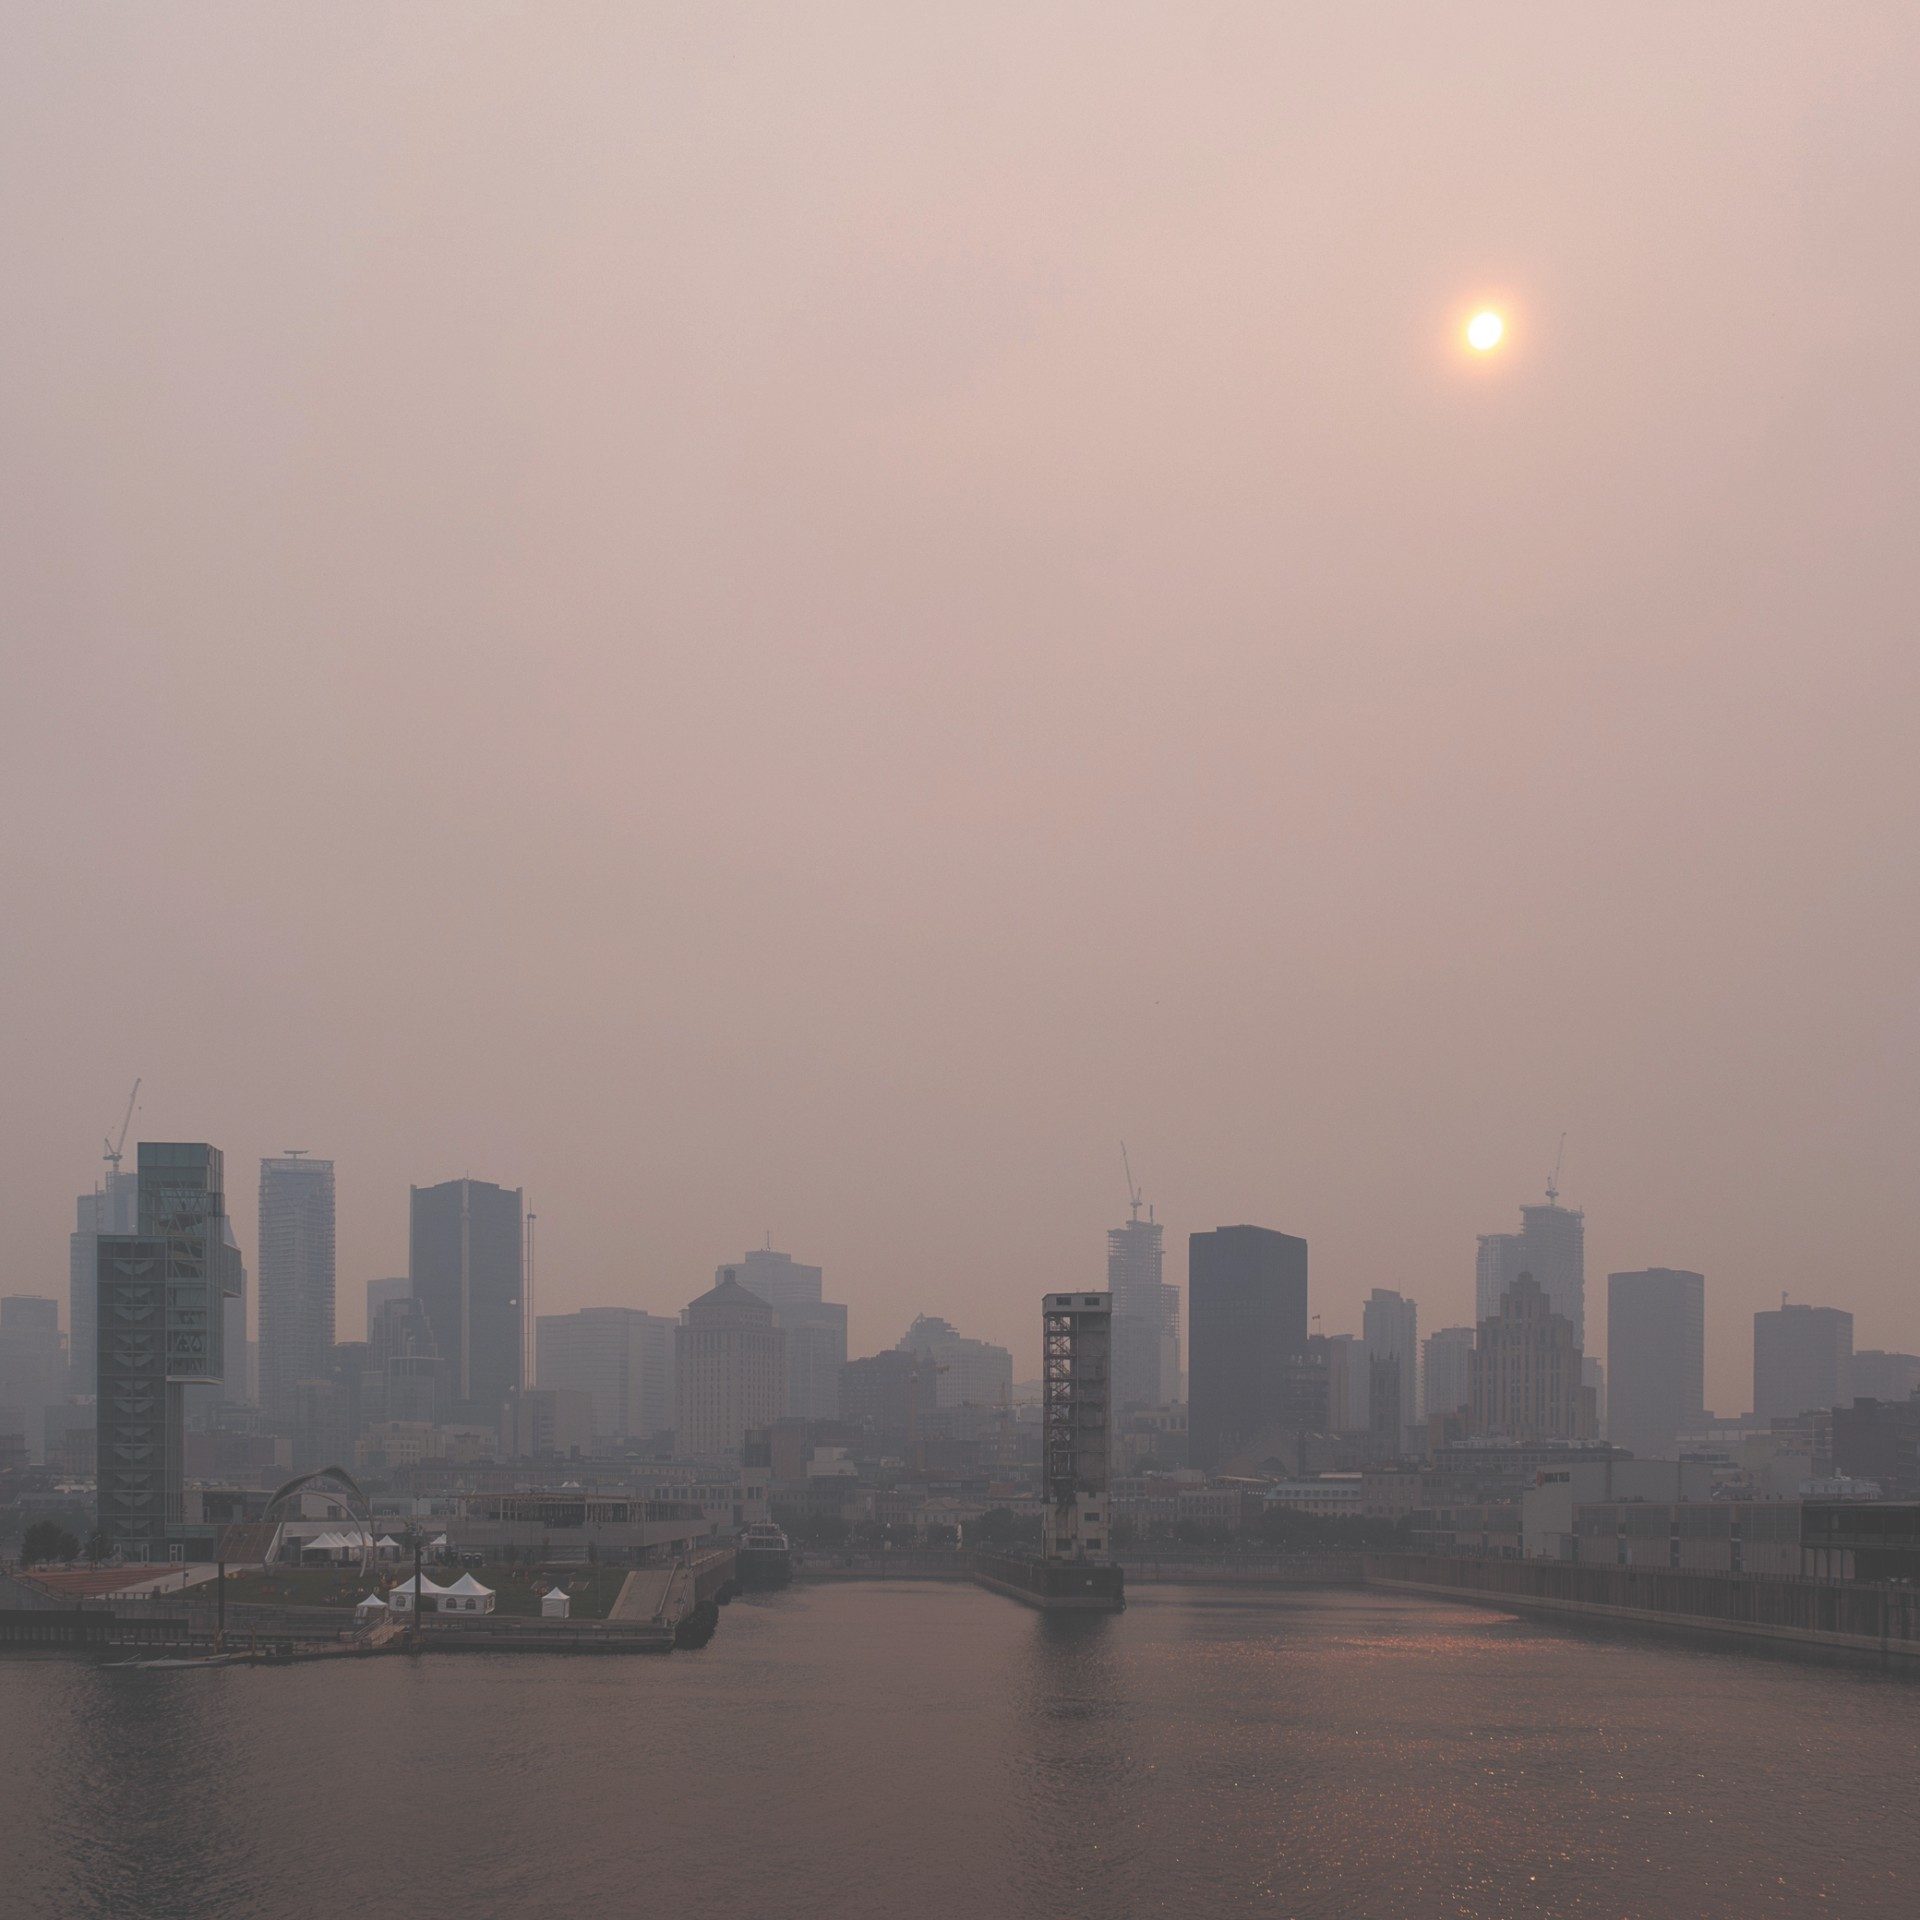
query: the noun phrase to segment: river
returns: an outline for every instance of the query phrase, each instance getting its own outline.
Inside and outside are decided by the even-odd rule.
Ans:
[[[661,1658],[455,1656],[221,1671],[136,1672],[54,1655],[0,1660],[0,1911],[9,1920],[296,1920],[347,1914],[489,1920],[549,1915],[903,1918],[1293,1914],[1349,1920],[1516,1916],[1910,1916],[1920,1900],[1920,1687],[1892,1677],[1518,1622],[1494,1611],[1365,1593],[1249,1594],[1146,1587],[1116,1619],[1055,1620],[971,1587],[879,1582],[806,1588],[736,1601],[707,1650]]]

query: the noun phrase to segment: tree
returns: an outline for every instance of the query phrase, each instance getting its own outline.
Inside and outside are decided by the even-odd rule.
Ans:
[[[51,1519],[43,1519],[30,1524],[23,1533],[21,1553],[22,1565],[29,1566],[43,1562],[57,1561],[71,1563],[81,1552],[81,1543],[75,1535]]]

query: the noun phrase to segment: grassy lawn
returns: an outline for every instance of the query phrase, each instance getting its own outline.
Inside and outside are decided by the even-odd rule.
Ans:
[[[426,1566],[426,1579],[449,1586],[465,1571],[496,1593],[495,1613],[505,1616],[539,1617],[541,1594],[554,1583],[564,1586],[572,1597],[572,1619],[603,1619],[630,1569],[609,1566],[576,1568],[554,1573],[519,1566],[441,1567]],[[412,1577],[411,1561],[401,1564],[382,1563],[370,1578],[355,1568],[276,1568],[231,1575],[226,1586],[229,1602],[350,1608],[369,1591],[382,1591]]]

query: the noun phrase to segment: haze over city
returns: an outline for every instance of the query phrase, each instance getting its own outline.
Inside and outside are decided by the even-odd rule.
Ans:
[[[1920,1288],[1910,1216],[1919,1143],[1920,8],[1893,0],[1315,5],[1299,0],[545,0],[0,4],[0,1069],[0,1905],[7,1920],[307,1920],[318,1897],[357,1913],[671,1913],[678,1920],[1126,1920],[1134,1914],[1472,1920],[1908,1920],[1920,1871]]]
[[[404,1266],[406,1187],[466,1173],[524,1186],[541,1217],[542,1307],[617,1299],[667,1310],[763,1232],[826,1267],[871,1342],[937,1300],[1019,1347],[1037,1288],[1096,1281],[1124,1135],[1171,1232],[1273,1220],[1313,1242],[1317,1309],[1347,1319],[1376,1284],[1466,1318],[1475,1241],[1539,1195],[1561,1131],[1595,1270],[1669,1263],[1709,1274],[1709,1402],[1737,1409],[1756,1306],[1844,1294],[1864,1344],[1895,1344],[1913,1284],[1906,1190],[1917,1147],[1912,594],[1917,23],[1909,8],[1041,10],[626,12],[405,11],[354,39],[287,12],[10,10],[0,71],[0,394],[4,394],[10,1040],[0,1196],[17,1247],[51,1252],[136,1072],[144,1136],[219,1139],[238,1159],[300,1145],[338,1160],[342,1288]],[[1459,324],[1489,299],[1511,320],[1498,367],[1467,363]]]

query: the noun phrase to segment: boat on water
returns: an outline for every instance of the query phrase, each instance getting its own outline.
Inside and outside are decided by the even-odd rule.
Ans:
[[[741,1587],[745,1590],[765,1590],[782,1587],[790,1583],[792,1576],[790,1540],[779,1527],[769,1522],[759,1522],[745,1528],[736,1546],[736,1570]]]

